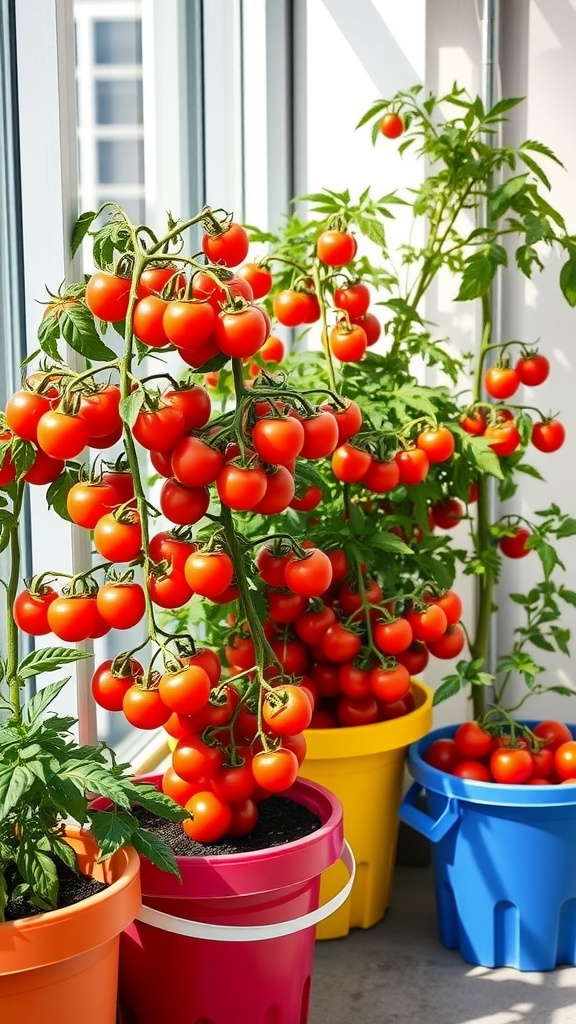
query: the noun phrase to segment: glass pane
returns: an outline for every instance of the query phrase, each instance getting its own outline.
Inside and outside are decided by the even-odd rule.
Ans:
[[[96,124],[141,124],[143,119],[142,82],[138,80],[113,80],[95,81]]]
[[[142,60],[141,24],[139,21],[114,19],[108,21],[98,20],[94,22],[94,59],[96,64],[140,64]]]
[[[114,139],[110,140],[99,140],[97,144],[97,161],[98,169],[97,178],[100,183],[123,184],[135,184],[142,183],[144,179],[144,158],[143,141],[134,139]]]
[[[124,197],[117,199],[109,193],[97,195],[96,206],[99,206],[108,201],[117,201],[118,205],[122,208],[134,224],[141,224],[145,219],[145,206],[144,199]],[[108,218],[104,215],[96,221],[94,226],[97,227]]]

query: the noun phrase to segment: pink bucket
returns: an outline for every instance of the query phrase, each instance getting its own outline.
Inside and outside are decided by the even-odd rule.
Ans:
[[[315,941],[315,924],[345,902],[353,881],[353,860],[343,841],[342,808],[337,798],[322,786],[299,779],[285,795],[315,812],[323,823],[317,831],[292,843],[244,854],[178,858],[182,882],[143,861],[141,874],[143,909],[137,920],[121,935],[119,1000],[123,1024],[155,1024],[177,1021],[181,1024],[307,1024]],[[350,871],[350,879],[341,894],[319,909],[320,874],[342,856]]]

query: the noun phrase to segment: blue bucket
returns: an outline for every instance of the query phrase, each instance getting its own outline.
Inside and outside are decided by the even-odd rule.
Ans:
[[[571,785],[505,785],[465,780],[427,765],[422,757],[432,741],[454,736],[457,725],[435,730],[409,747],[407,765],[414,780],[401,805],[399,818],[431,841],[440,940],[447,949],[458,949],[466,962],[487,967],[510,966],[522,971],[549,971],[560,965],[576,965],[576,788]],[[426,810],[421,809],[419,797],[424,790]],[[576,726],[569,727],[576,736]]]

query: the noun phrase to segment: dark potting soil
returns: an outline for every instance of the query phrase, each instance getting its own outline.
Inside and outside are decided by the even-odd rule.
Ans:
[[[316,831],[321,825],[321,821],[315,813],[303,805],[285,797],[275,795],[258,803],[259,819],[254,830],[248,835],[236,837],[228,837],[213,843],[200,843],[188,837],[179,822],[171,822],[158,818],[141,807],[134,808],[134,813],[143,827],[148,829],[164,841],[176,856],[213,856],[246,853],[282,845],[302,838]]]
[[[95,895],[108,887],[106,883],[81,874],[76,874],[60,861],[57,865],[57,870],[59,881],[59,887],[57,909],[68,907]],[[6,921],[18,920],[31,917],[46,912],[28,903],[24,898],[8,901],[5,913]]]

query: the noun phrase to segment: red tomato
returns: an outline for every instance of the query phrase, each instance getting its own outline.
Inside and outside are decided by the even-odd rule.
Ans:
[[[210,418],[212,404],[207,391],[203,386],[195,384],[190,384],[164,392],[162,398],[163,402],[180,409],[184,417],[185,425],[187,431],[200,429],[207,424]]]
[[[177,443],[184,435],[186,428],[184,416],[181,410],[173,405],[165,404],[154,410],[142,410],[138,413],[132,429],[133,436],[140,445],[150,451],[162,451],[173,450]]]
[[[309,298],[308,293],[301,291],[297,291],[293,289],[283,289],[275,294],[273,300],[273,312],[275,317],[282,325],[290,327],[296,327],[305,323],[310,311]]]
[[[162,608],[171,609],[183,607],[193,597],[193,591],[185,580],[183,569],[170,568],[167,573],[159,576],[151,574],[147,580],[147,589],[153,603]]]
[[[322,641],[321,648],[327,660],[337,663],[352,661],[359,653],[362,646],[362,640],[360,636],[337,621],[326,629]]]
[[[399,663],[394,667],[390,668],[376,667],[370,671],[370,688],[378,700],[388,703],[403,699],[410,689],[410,676],[406,667]]]
[[[194,794],[203,790],[205,784],[193,783],[186,782],[179,777],[170,765],[163,774],[161,785],[163,792],[181,806],[184,807]]]
[[[522,784],[527,782],[532,774],[533,768],[532,756],[528,750],[511,747],[500,747],[494,750],[490,758],[490,771],[495,781],[504,784]]]
[[[471,759],[469,760],[459,761],[452,770],[451,774],[464,779],[481,782],[493,782],[489,767],[482,762]]]
[[[211,791],[207,789],[196,793],[192,796],[184,807],[194,816],[183,821],[182,826],[187,835],[192,839],[201,843],[206,843],[218,841],[227,833],[232,821],[232,813],[230,805],[222,800]]]
[[[407,619],[400,617],[395,619],[378,623],[374,626],[373,633],[374,642],[379,650],[383,653],[389,655],[397,655],[407,650],[410,646],[413,640],[413,635],[412,628]]]
[[[297,594],[306,597],[318,597],[326,591],[332,582],[332,565],[327,555],[318,548],[308,548],[303,557],[293,555],[288,559],[285,569],[285,575],[286,585]]]
[[[230,221],[223,231],[217,234],[204,233],[201,240],[202,250],[213,263],[220,263],[227,267],[236,267],[244,261],[249,249],[249,237],[247,231],[241,224]]]
[[[459,622],[462,616],[463,607],[461,599],[455,591],[451,590],[447,590],[441,597],[424,594],[424,602],[438,605],[445,613],[448,625],[453,625]]]
[[[486,422],[483,414],[480,410],[470,409],[459,421],[462,428],[469,434],[475,436],[479,436],[483,435],[486,426]]]
[[[431,428],[420,433],[417,438],[417,447],[425,452],[428,457],[430,463],[440,463],[446,461],[452,456],[455,446],[453,434],[446,426],[441,426],[436,428]]]
[[[374,313],[368,312],[363,316],[352,319],[352,323],[362,328],[366,334],[368,347],[374,345],[381,335],[382,330],[380,322]]]
[[[69,642],[78,642],[89,639],[97,626],[98,616],[95,596],[78,596],[72,597],[58,596],[48,604],[47,619],[51,631],[62,640]]]
[[[561,780],[576,779],[576,741],[570,740],[558,746],[554,753],[554,764],[556,773]]]
[[[337,723],[342,727],[353,727],[372,724],[379,720],[380,713],[378,703],[376,697],[372,694],[362,698],[352,698],[344,695],[339,698],[336,708]],[[315,727],[320,727],[314,722]]]
[[[490,443],[490,447],[498,456],[503,457],[513,454],[521,444],[521,439],[520,434],[513,420],[504,420],[491,425],[487,426],[484,432],[484,436]]]
[[[120,504],[119,496],[112,485],[102,482],[78,481],[69,489],[66,500],[66,507],[71,520],[76,524],[90,530],[94,529],[99,519],[111,511]]]
[[[256,263],[246,263],[236,269],[236,275],[249,283],[253,293],[253,297],[257,300],[264,297],[270,292],[272,285],[272,276],[270,272],[266,267]]]
[[[65,462],[62,460],[54,459],[46,454],[42,449],[38,448],[35,457],[34,461],[27,471],[23,475],[23,479],[27,482],[34,485],[42,485],[53,482],[61,474],[65,467]]]
[[[454,739],[448,738],[439,738],[430,743],[423,756],[424,761],[428,764],[437,769],[451,774],[459,760],[459,754]]]
[[[367,313],[370,302],[370,292],[368,287],[360,281],[356,281],[345,286],[336,288],[334,292],[334,305],[347,313],[351,319],[362,317]]]
[[[356,254],[357,246],[355,238],[349,232],[337,230],[325,230],[319,236],[316,246],[316,253],[320,261],[331,267],[339,267],[349,264]]]
[[[126,583],[109,582],[100,587],[97,596],[97,607],[101,616],[108,625],[115,629],[129,629],[135,626],[144,616],[146,609],[144,592],[142,587],[138,582]]]
[[[465,507],[456,497],[450,497],[431,505],[431,512],[434,525],[441,529],[451,529],[457,526],[465,514]]]
[[[311,485],[298,497],[293,497],[288,507],[301,512],[307,512],[312,510],[318,506],[322,500],[323,496],[322,490],[318,486]]]
[[[536,725],[532,730],[537,737],[546,744],[546,748],[554,751],[562,744],[572,741],[573,737],[571,731],[565,723],[555,720],[543,720]]]
[[[292,553],[290,550],[282,554],[282,547],[276,548],[273,542],[260,548],[257,553],[255,559],[255,564],[259,575],[264,582],[269,586],[277,588],[285,587],[285,567]]]
[[[503,554],[510,558],[517,559],[522,558],[530,553],[530,549],[526,547],[526,542],[531,535],[530,531],[523,527],[517,527],[512,535],[508,536],[504,536],[499,539],[499,547]]]
[[[433,604],[423,611],[417,612],[412,610],[406,613],[406,617],[412,628],[414,639],[427,643],[437,641],[445,633],[448,624],[445,612],[437,604]]]
[[[326,629],[337,621],[337,616],[333,609],[327,605],[322,605],[320,608],[302,612],[296,619],[294,627],[299,638],[310,646],[315,646],[321,643]]]
[[[44,589],[39,593],[32,593],[27,589],[19,593],[14,600],[12,611],[15,622],[19,629],[30,635],[38,636],[45,635],[51,632],[51,628],[48,622],[47,614],[49,606],[58,596],[56,591],[49,587]]]
[[[482,760],[491,755],[493,748],[493,737],[475,721],[470,721],[461,724],[456,730],[454,736],[454,743],[460,760]]]
[[[189,556],[184,567],[184,572],[186,580],[194,592],[209,598],[217,597],[232,583],[234,572],[234,567],[231,559],[227,552],[202,552],[196,551]]]
[[[487,369],[484,375],[484,385],[485,389],[490,396],[499,400],[504,400],[514,395],[520,384],[520,379],[516,370],[512,367],[500,366],[494,366]]]
[[[177,267],[172,264],[164,264],[159,266],[148,266],[142,273],[138,282],[137,289],[137,295],[138,299],[142,299],[151,294],[160,294],[165,289],[169,282],[171,282],[170,292],[176,291],[183,289],[186,283],[184,275],[178,273]]]
[[[396,654],[396,660],[407,668],[412,678],[416,676],[426,668],[429,660],[429,654],[427,646],[420,641],[413,641],[407,650]]]
[[[558,419],[549,419],[533,425],[531,435],[531,443],[540,451],[547,453],[553,452],[557,450],[563,445],[566,434],[563,424]]]
[[[262,460],[271,464],[287,466],[300,454],[304,441],[304,429],[300,421],[292,417],[271,417],[258,420],[253,429],[252,438],[255,451]]]
[[[359,482],[365,478],[373,462],[371,454],[346,442],[338,447],[333,453],[331,463],[333,472],[337,479],[346,483],[354,483]]]
[[[304,690],[294,685],[284,685],[267,692],[262,707],[262,714],[264,722],[273,734],[282,736],[300,733],[310,725],[312,713],[312,706],[308,695]]]
[[[118,322],[125,319],[128,311],[129,299],[131,284],[131,279],[117,276],[103,271],[97,271],[91,276],[86,285],[85,297],[88,308],[94,316],[101,320],[109,322]]]
[[[141,526],[137,513],[132,512],[129,519],[123,521],[115,517],[115,513],[109,513],[101,517],[96,524],[94,530],[94,546],[101,556],[110,562],[130,562],[141,554],[142,540]]]
[[[190,735],[179,740],[172,753],[172,766],[175,772],[184,780],[190,782],[195,782],[213,777],[223,764],[223,754],[220,747],[207,745],[197,735]]]
[[[304,430],[304,443],[300,453],[301,458],[316,460],[332,454],[337,446],[339,430],[337,421],[331,412],[319,410],[315,416],[303,418],[299,418]]]
[[[220,450],[204,442],[201,438],[191,435],[187,435],[178,441],[172,453],[171,462],[174,477],[182,484],[189,487],[201,487],[206,486],[214,482],[225,463],[224,455]]]
[[[396,452],[394,459],[399,469],[399,483],[411,486],[422,482],[427,476],[430,462],[426,452],[420,448],[412,448]]]
[[[150,294],[136,303],[133,313],[133,331],[138,340],[149,347],[161,348],[170,343],[163,324],[163,317],[169,305],[168,301],[155,294]]]
[[[344,407],[340,407],[329,403],[323,403],[320,407],[321,411],[329,411],[334,417],[338,426],[338,445],[342,445],[352,437],[360,430],[363,421],[361,409],[355,401],[348,399],[344,399]]]
[[[329,341],[330,349],[333,355],[342,362],[359,362],[365,354],[368,342],[366,334],[361,326],[353,325],[349,326],[344,322],[339,322],[330,330]]]
[[[450,660],[455,658],[463,651],[466,641],[466,637],[463,629],[459,622],[448,626],[445,633],[436,641],[427,643],[428,649],[433,656],[439,659],[446,660]]]
[[[280,747],[274,750],[258,752],[254,757],[252,763],[252,770],[256,783],[267,791],[277,793],[287,790],[295,781],[298,773],[299,765],[297,757],[293,751],[285,748]]]
[[[345,696],[355,699],[361,699],[371,696],[370,677],[370,670],[358,667],[352,662],[345,662],[340,666],[338,678],[341,691]]]
[[[380,121],[379,132],[389,139],[397,139],[404,131],[404,122],[401,116],[394,112],[387,112]]]
[[[362,479],[363,485],[369,490],[375,493],[386,493],[392,490],[399,484],[400,478],[400,468],[395,460],[387,461],[383,462],[373,459],[369,467],[367,472]]]
[[[274,622],[283,624],[296,622],[308,606],[309,602],[308,598],[291,592],[286,592],[279,590],[269,590],[267,594],[268,613],[270,617]]]
[[[267,323],[262,311],[256,306],[249,306],[238,310],[228,311],[224,310],[217,316],[214,332],[214,336],[220,350],[230,357],[243,358],[251,357],[261,348],[269,333]]]
[[[170,522],[181,526],[192,525],[202,519],[208,509],[210,501],[210,495],[207,487],[186,487],[173,478],[165,480],[160,492],[159,503],[162,512]]]
[[[118,433],[118,429],[122,430],[122,423],[119,412],[120,390],[117,385],[111,384],[92,393],[85,393],[81,395],[78,415],[87,424],[90,440],[106,437]]]
[[[533,387],[542,384],[548,377],[550,370],[550,364],[548,359],[543,354],[537,353],[519,358],[515,368],[521,383]]]
[[[54,409],[50,409],[40,417],[37,426],[37,442],[39,446],[46,454],[55,459],[64,460],[72,459],[79,455],[88,444],[89,432],[86,423],[78,416],[72,416]]]
[[[33,442],[37,442],[37,429],[38,423],[43,414],[51,409],[51,404],[48,398],[33,391],[25,388],[16,392],[9,397],[5,409],[6,426],[17,436]]]
[[[161,676],[158,689],[163,702],[170,710],[183,715],[191,715],[203,708],[210,696],[211,686],[210,678],[205,670],[199,665],[188,665],[174,672],[166,672]]]
[[[252,465],[244,466],[233,463],[228,463],[220,471],[216,480],[216,488],[221,502],[236,511],[251,511],[264,498],[267,487],[267,478],[264,469],[258,465]]]

